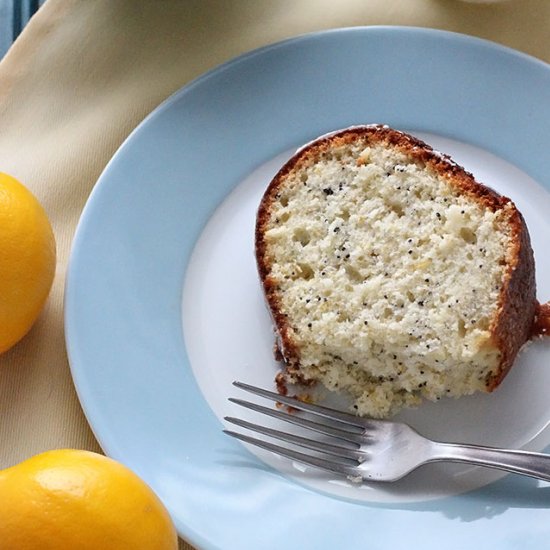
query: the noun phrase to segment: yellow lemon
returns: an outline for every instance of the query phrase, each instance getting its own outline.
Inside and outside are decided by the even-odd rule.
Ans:
[[[0,472],[0,501],[3,505],[0,515],[0,549],[5,550],[176,550],[178,546],[176,532],[168,512],[155,494],[141,479],[125,466],[105,456],[87,451],[63,449],[45,452]]]
[[[30,329],[43,307],[50,290],[54,276],[56,260],[55,243],[53,232],[45,211],[32,193],[16,180],[10,176],[0,173],[0,354],[19,341]]]

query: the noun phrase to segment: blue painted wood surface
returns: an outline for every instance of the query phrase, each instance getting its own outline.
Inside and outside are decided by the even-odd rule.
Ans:
[[[46,0],[0,0],[0,59],[4,55],[24,27],[32,16],[44,2]]]

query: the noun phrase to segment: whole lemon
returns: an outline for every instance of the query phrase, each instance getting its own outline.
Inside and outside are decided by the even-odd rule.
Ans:
[[[10,550],[176,550],[178,545],[176,532],[168,512],[153,491],[133,472],[118,462],[96,453],[79,450],[62,449],[42,453],[0,472],[0,501],[3,505],[0,515],[0,549]]]
[[[43,307],[50,290],[54,277],[56,260],[55,241],[52,229],[46,213],[34,195],[13,177],[0,173],[0,353],[4,352],[20,340],[30,329]]]

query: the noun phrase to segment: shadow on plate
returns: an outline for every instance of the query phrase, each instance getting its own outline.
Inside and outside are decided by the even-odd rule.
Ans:
[[[529,477],[510,474],[496,482],[479,489],[450,497],[444,497],[432,500],[402,503],[372,502],[355,501],[317,491],[304,485],[306,489],[321,494],[329,498],[334,498],[362,506],[416,512],[441,512],[445,517],[465,522],[471,522],[481,519],[491,519],[505,512],[511,508],[548,508],[550,500],[550,484]],[[251,455],[249,459],[239,451],[218,462],[225,467],[252,469],[268,473],[278,478],[289,479],[285,475],[260,461]],[[292,480],[299,484],[299,480]]]

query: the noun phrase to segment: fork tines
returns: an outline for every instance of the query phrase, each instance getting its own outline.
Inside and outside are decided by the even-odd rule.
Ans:
[[[339,440],[339,444],[316,440],[266,427],[233,417],[225,417],[225,420],[240,427],[313,451],[321,456],[306,454],[237,432],[224,429],[225,433],[245,442],[297,461],[326,470],[355,478],[360,475],[356,467],[367,459],[368,453],[360,447],[367,437],[365,431],[375,429],[375,422],[346,413],[325,407],[303,402],[295,398],[280,395],[276,393],[240,382],[233,382],[236,387],[256,395],[266,398],[294,409],[306,412],[314,416],[316,420],[309,419],[289,411],[272,409],[242,399],[228,398],[231,402],[254,411]],[[318,418],[325,421],[317,422]]]

